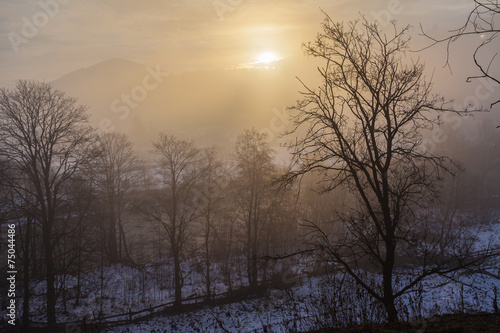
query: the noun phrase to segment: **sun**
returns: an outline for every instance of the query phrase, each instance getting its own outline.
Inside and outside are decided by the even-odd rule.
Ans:
[[[272,52],[264,52],[258,56],[258,63],[270,63],[279,60],[279,58]]]

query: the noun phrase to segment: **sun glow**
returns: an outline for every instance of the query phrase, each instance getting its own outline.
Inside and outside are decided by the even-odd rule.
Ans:
[[[266,63],[266,64],[279,60],[279,59],[274,53],[270,52],[266,52],[261,54],[258,56],[258,63]]]

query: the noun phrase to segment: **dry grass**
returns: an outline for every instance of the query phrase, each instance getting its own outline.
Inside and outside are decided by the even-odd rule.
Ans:
[[[500,314],[492,314],[485,313],[481,314],[457,314],[437,316],[417,323],[404,323],[397,325],[362,325],[355,327],[340,329],[324,330],[312,331],[309,333],[324,333],[328,332],[347,333],[394,333],[398,332],[417,333],[496,333],[500,332]]]

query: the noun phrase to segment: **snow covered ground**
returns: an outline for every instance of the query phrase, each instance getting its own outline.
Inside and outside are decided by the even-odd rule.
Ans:
[[[281,278],[298,282],[295,287],[287,290],[271,290],[262,297],[246,298],[234,303],[201,308],[187,313],[172,315],[161,315],[140,323],[107,328],[106,332],[273,332],[314,329],[324,324],[342,321],[355,322],[365,319],[376,320],[383,318],[383,310],[355,286],[343,290],[344,295],[330,295],[334,290],[331,276],[313,276],[307,273],[297,274],[289,272]],[[74,304],[74,290],[68,287],[76,285],[76,277],[64,276],[68,299],[65,310],[60,295],[58,303],[58,322],[79,322],[83,317],[90,321],[95,320],[101,312],[104,317],[143,309],[173,301],[172,276],[169,261],[146,265],[143,270],[118,265],[91,272],[85,275],[82,281],[82,297],[78,305]],[[440,276],[433,277],[401,298],[399,304],[401,319],[410,321],[445,313],[492,311],[495,287],[500,295],[500,280],[492,275],[499,275],[498,267],[492,267],[490,275],[461,275],[458,281],[451,281]],[[191,273],[186,277],[183,293],[184,297],[204,295],[202,275],[197,266],[196,261],[185,262],[184,270]],[[44,283],[39,283],[32,289],[35,295],[30,306],[34,322],[44,322]],[[484,244],[490,240],[500,245],[500,222],[485,226],[479,235]],[[235,289],[246,284],[244,261],[233,261],[234,279],[232,287]],[[226,292],[228,287],[222,279],[219,267],[215,264],[213,276],[219,277],[213,282],[214,293]],[[341,311],[332,318],[332,308]],[[305,268],[305,262],[298,265]],[[333,304],[340,300],[343,304]],[[20,301],[18,309],[23,308]],[[300,269],[303,273],[309,270]]]
[[[324,303],[329,301],[328,292],[332,289],[328,278],[302,276],[300,285],[287,291],[272,290],[265,297],[249,299],[236,303],[210,307],[184,314],[158,317],[142,323],[110,328],[105,332],[274,332],[298,330],[305,330],[320,327],[321,323],[328,320],[322,312],[328,308]],[[440,314],[459,312],[492,312],[495,287],[500,295],[500,279],[484,274],[462,275],[456,282],[439,276],[431,277],[422,285],[400,299],[400,314],[403,319],[420,323],[420,319]],[[354,302],[358,296],[358,304],[353,304],[351,313],[345,315],[372,316],[377,319],[377,306],[364,303],[363,295],[345,298]],[[500,223],[495,223],[484,227],[479,234],[483,242],[492,241],[500,245]],[[500,273],[493,271],[496,276]]]
[[[297,287],[291,292],[273,290],[265,297],[245,300],[240,302],[213,307],[209,307],[196,311],[178,315],[157,317],[142,323],[110,328],[106,332],[241,332],[289,331],[294,328],[301,330],[311,329],[319,326],[323,319],[321,313],[323,297],[317,292],[323,292],[324,288],[317,289],[325,282],[320,276],[304,280],[301,286]],[[493,311],[493,285],[500,289],[500,280],[485,276],[472,278],[466,277],[461,281],[471,285],[462,287],[462,284],[448,282],[443,278],[434,278],[429,281],[429,285],[443,285],[434,289],[429,289],[420,294],[416,291],[405,296],[402,300],[404,310],[402,314],[412,320],[416,320],[438,314],[458,312],[463,310],[470,312]],[[357,314],[361,314],[362,309],[358,309]]]

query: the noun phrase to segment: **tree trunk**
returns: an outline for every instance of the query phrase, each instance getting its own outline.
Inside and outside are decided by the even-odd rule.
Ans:
[[[210,300],[211,298],[211,285],[210,266],[210,260],[207,256],[206,263],[206,292],[207,300]]]
[[[119,236],[120,240],[120,244],[123,244],[123,246],[125,257],[128,261],[129,263],[133,264],[135,263],[130,254],[129,251],[126,240],[124,229],[120,219],[118,220]],[[123,257],[124,258],[121,253],[121,246],[120,248],[120,254],[119,258],[123,261]]]
[[[395,306],[394,299],[393,297],[384,302],[387,314],[387,319],[389,323],[397,323],[399,322],[398,317],[398,313]]]
[[[250,287],[252,288],[254,284],[253,280],[252,269],[252,262],[251,257],[252,259],[251,246],[252,237],[251,232],[252,232],[251,225],[251,214],[250,212],[249,217],[247,223],[247,242],[246,246],[247,266],[247,275],[249,286]]]
[[[24,262],[23,287],[24,291],[23,300],[23,314],[22,321],[26,328],[29,324],[30,292],[30,268],[31,264],[30,259],[30,251],[31,233],[32,223],[31,218],[28,218],[26,225],[26,232],[24,250]]]
[[[258,222],[256,210],[254,214],[253,231],[252,256],[252,276],[253,284],[252,289],[256,290],[258,286],[258,271],[257,256],[258,248],[257,244],[258,240]]]
[[[47,322],[49,331],[53,331],[55,329],[56,321],[56,310],[55,312],[56,304],[55,277],[55,271],[51,240],[52,224],[52,220],[48,219],[50,220],[45,221],[43,231],[43,240],[45,256],[46,268],[47,297],[47,310]]]
[[[110,195],[109,200],[109,222],[108,229],[109,227],[108,234],[108,260],[110,264],[117,263],[118,261],[117,243],[116,236],[116,219],[114,199],[112,195]]]
[[[174,271],[174,275],[175,295],[174,306],[176,306],[181,305],[182,301],[182,280],[180,263],[180,259],[178,249],[173,249]]]
[[[210,235],[210,212],[208,212],[207,215],[207,228],[205,236],[205,245],[206,259],[205,257],[206,263],[206,294],[207,300],[211,300],[211,286],[210,265],[211,265],[210,258],[210,251],[209,247]]]
[[[255,289],[256,285],[256,281],[255,281],[253,272],[254,260],[254,256],[252,252],[252,233],[251,226],[249,226],[247,232],[247,274],[249,286],[251,289]]]
[[[81,291],[81,284],[82,262],[82,250],[83,252],[82,243],[82,239],[83,235],[81,221],[79,223],[78,244],[77,266],[77,278],[76,291],[75,302],[75,306],[78,306],[80,301]]]
[[[395,258],[395,247],[393,241],[393,233],[388,232],[388,235],[386,235],[386,258],[385,262],[383,266],[383,283],[384,299],[383,303],[385,307],[387,314],[387,319],[389,323],[394,323],[398,322],[398,313],[395,306],[395,303],[392,280]]]

